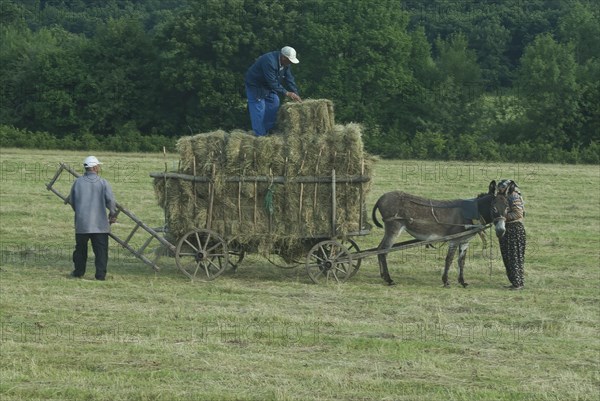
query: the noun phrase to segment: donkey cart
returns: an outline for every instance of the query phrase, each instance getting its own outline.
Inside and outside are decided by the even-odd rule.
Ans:
[[[237,188],[237,199],[230,199],[237,207],[236,217],[216,213],[214,179],[210,177],[168,172],[150,173],[156,182],[162,182],[164,191],[168,191],[169,183],[179,185],[186,183],[192,185],[194,193],[198,194],[197,185],[206,193],[206,209],[199,214],[205,218],[201,227],[195,226],[177,230],[177,235],[170,230],[171,216],[165,208],[165,226],[158,228],[150,227],[122,205],[117,204],[118,215],[123,214],[136,224],[124,239],[113,233],[108,234],[120,245],[156,271],[160,270],[158,263],[160,254],[174,257],[177,268],[193,281],[209,281],[218,277],[229,268],[236,270],[247,253],[259,253],[266,256],[269,261],[279,267],[296,267],[304,263],[307,274],[314,283],[334,282],[338,283],[345,282],[357,272],[363,259],[372,256],[385,257],[388,253],[441,242],[466,243],[470,238],[486,229],[491,224],[467,225],[459,232],[430,239],[414,239],[385,246],[361,250],[353,238],[370,234],[370,224],[366,222],[366,206],[362,191],[358,191],[359,197],[360,213],[356,214],[358,221],[343,222],[345,227],[357,227],[355,231],[344,231],[340,226],[339,207],[341,203],[338,194],[340,186],[362,185],[370,181],[369,177],[360,175],[336,177],[335,169],[327,176],[304,177],[264,176],[226,177],[226,184]],[[316,203],[316,195],[311,206],[313,215],[320,211],[319,218],[327,215],[328,219],[312,227],[296,227],[294,233],[321,230],[310,236],[283,236],[275,234],[286,233],[289,223],[278,224],[271,205],[275,185],[299,186],[301,194],[309,190],[326,192],[325,198],[329,199],[328,208]],[[259,235],[245,236],[234,229],[244,213],[251,213],[250,223],[256,226],[258,217],[266,210],[266,224],[258,227],[267,229]],[[65,163],[61,163],[57,172],[46,188],[68,203],[70,199],[55,188],[55,184],[64,170],[76,178],[80,175]],[[253,201],[249,211],[242,208],[242,189],[243,185],[249,185],[253,192],[251,197]],[[138,249],[132,245],[132,239],[139,230],[149,236]],[[153,251],[153,258],[146,256],[148,247],[155,239],[161,245]],[[285,262],[281,263],[273,262],[269,255],[277,255]],[[302,206],[295,212],[302,214]],[[220,223],[216,224],[215,219],[220,218]],[[304,204],[300,195],[300,204]],[[267,191],[260,191],[261,186]]]
[[[379,211],[384,219],[385,235],[378,247],[362,251],[352,238],[369,234],[371,226],[367,223],[365,197],[371,177],[365,175],[364,162],[358,175],[337,176],[334,168],[330,175],[308,176],[280,175],[232,176],[215,174],[215,164],[205,166],[204,171],[213,171],[211,176],[197,176],[193,165],[191,174],[169,172],[151,173],[160,203],[165,210],[166,225],[171,233],[179,233],[175,254],[178,267],[191,279],[214,279],[223,273],[229,265],[236,269],[246,252],[260,253],[270,261],[269,255],[278,255],[292,266],[300,265],[297,261],[303,259],[306,271],[313,282],[344,282],[357,272],[364,257],[378,256],[382,278],[389,284],[393,284],[387,268],[387,253],[448,241],[449,245],[443,279],[444,285],[448,286],[448,271],[455,252],[459,248],[459,282],[466,287],[463,276],[464,260],[469,240],[499,218],[496,209],[505,210],[503,205],[495,205],[495,182],[490,183],[487,193],[473,199],[450,201],[434,201],[396,192],[386,194],[376,203],[372,218],[376,225],[383,227],[377,220],[375,212]],[[416,239],[393,244],[393,240],[404,228]],[[214,205],[221,205],[226,211],[218,209]],[[170,196],[168,191],[174,191],[176,196]],[[195,227],[190,227],[189,221],[195,222]]]
[[[168,192],[169,180],[180,185],[184,181],[192,185],[192,192],[197,195],[204,190],[205,221],[203,227],[187,230],[177,240],[175,256],[179,269],[192,279],[210,280],[220,276],[230,265],[234,270],[238,267],[247,252],[259,252],[275,265],[281,267],[294,267],[302,264],[296,261],[303,258],[306,271],[313,283],[329,282],[345,282],[357,272],[364,258],[377,256],[385,267],[381,275],[388,283],[392,283],[387,270],[386,255],[391,252],[443,242],[459,245],[461,250],[459,261],[461,272],[460,280],[463,285],[462,272],[464,252],[469,239],[486,229],[492,220],[488,217],[482,220],[482,224],[471,224],[471,218],[464,221],[460,218],[444,234],[387,245],[385,241],[377,247],[361,251],[353,237],[370,234],[370,224],[366,222],[366,205],[362,186],[370,181],[370,177],[364,175],[348,176],[337,176],[334,169],[329,176],[227,176],[222,186],[230,186],[233,191],[220,191],[227,194],[226,199],[219,199],[231,205],[231,217],[225,213],[220,216],[219,229],[215,229],[215,179],[210,177],[168,172],[150,173],[156,184],[162,182],[161,190]],[[272,209],[275,184],[287,189],[288,200],[299,203],[298,207],[290,214],[291,204],[279,213],[284,215],[282,224]],[[352,188],[358,191],[358,213],[339,218],[340,210],[344,203],[342,193],[347,196]],[[303,217],[303,192],[314,190],[310,216],[315,217],[318,211],[323,221],[310,231],[310,221]],[[467,205],[480,211],[489,208],[490,195],[477,199],[461,201],[460,210]],[[250,229],[258,228],[259,232],[245,237],[239,233],[239,226],[245,224]],[[266,225],[256,224],[260,209],[267,209],[268,213],[260,215],[268,221]],[[280,256],[288,265],[282,266],[268,257],[273,254]],[[322,192],[327,202],[317,204],[317,192]],[[249,185],[250,192],[244,200],[242,185]],[[251,217],[244,222],[243,213],[248,213]],[[281,242],[280,238],[291,239],[292,243]],[[165,226],[170,227],[168,212]],[[352,216],[359,221],[348,221]],[[447,284],[447,272],[443,283]],[[165,192],[163,199],[169,198]],[[347,227],[358,228],[353,231]],[[290,230],[290,224],[296,225]],[[275,232],[284,235],[278,237]],[[240,206],[245,202],[247,207]]]

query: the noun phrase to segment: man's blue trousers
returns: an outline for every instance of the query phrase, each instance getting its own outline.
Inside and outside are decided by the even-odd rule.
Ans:
[[[248,106],[252,128],[257,136],[265,136],[274,127],[276,122],[278,109],[280,104],[280,100],[276,92],[270,92],[265,98],[257,98],[246,88],[248,102]]]

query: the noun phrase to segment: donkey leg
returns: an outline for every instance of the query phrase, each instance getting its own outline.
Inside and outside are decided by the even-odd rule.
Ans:
[[[378,258],[380,270],[380,275],[388,285],[393,285],[395,284],[393,280],[391,278],[389,274],[387,263],[387,254],[381,254],[377,256],[379,257]]]
[[[448,251],[446,256],[445,263],[444,272],[442,278],[443,284],[446,288],[450,287],[450,285],[448,281],[448,275],[449,269],[452,264],[456,250],[456,246],[454,243],[450,242],[448,247]]]
[[[466,257],[467,252],[469,244],[468,242],[466,243],[461,243],[459,246],[459,257],[458,261],[459,269],[459,276],[458,280],[461,285],[465,288],[469,285],[464,280],[464,275],[463,275]]]
[[[380,270],[380,275],[388,285],[395,285],[394,281],[390,277],[387,263],[387,251],[392,247],[394,240],[403,227],[396,222],[391,223],[385,223],[385,234],[383,238],[378,247],[378,250],[385,250],[386,253],[382,253],[378,255],[378,259]]]
[[[388,285],[393,285],[395,284],[391,278],[389,272],[387,262],[387,250],[389,250],[391,246],[388,241],[385,236],[378,248],[380,250],[386,250],[386,253],[378,254],[378,259],[380,270],[380,275]]]

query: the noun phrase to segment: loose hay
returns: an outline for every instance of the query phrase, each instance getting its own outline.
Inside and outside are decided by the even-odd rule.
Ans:
[[[181,159],[178,173],[207,178],[211,182],[194,182],[173,178],[155,178],[154,185],[158,202],[165,210],[170,233],[178,238],[194,228],[209,228],[221,234],[224,238],[248,245],[261,254],[276,253],[290,261],[303,257],[317,239],[354,235],[368,227],[364,205],[371,182],[357,183],[337,182],[336,187],[336,210],[335,233],[332,226],[332,207],[333,199],[331,182],[314,182],[325,177],[332,177],[335,170],[336,178],[342,180],[351,176],[371,177],[373,158],[364,152],[361,126],[357,124],[338,125],[334,124],[333,103],[328,100],[308,100],[301,103],[286,103],[279,110],[279,133],[265,137],[256,137],[250,132],[236,130],[228,133],[221,130],[180,138],[176,145]],[[213,203],[210,226],[208,221],[211,198]],[[303,178],[313,179],[313,182],[297,182]]]

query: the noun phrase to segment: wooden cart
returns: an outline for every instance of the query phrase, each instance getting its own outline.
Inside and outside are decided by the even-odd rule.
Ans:
[[[243,182],[254,184],[254,189],[258,183],[274,185],[298,185],[303,189],[305,185],[326,186],[331,196],[330,205],[315,205],[315,207],[329,207],[328,231],[298,239],[305,251],[305,261],[293,261],[275,262],[268,255],[264,255],[268,261],[279,267],[296,267],[303,263],[311,280],[316,283],[327,281],[343,282],[356,273],[360,266],[361,259],[350,260],[349,255],[361,251],[352,237],[367,235],[370,231],[370,226],[366,221],[366,207],[361,190],[359,202],[361,210],[357,224],[358,231],[343,234],[343,238],[338,238],[339,231],[337,225],[337,198],[338,186],[348,184],[360,186],[370,181],[370,177],[362,175],[337,177],[334,169],[329,176],[304,176],[296,177],[274,176],[232,176],[225,179],[228,184],[241,186]],[[190,278],[206,280],[215,278],[222,274],[228,267],[237,268],[246,253],[256,252],[256,246],[251,242],[247,243],[239,242],[235,234],[219,232],[213,228],[213,218],[215,208],[213,178],[209,177],[169,172],[149,173],[154,179],[187,181],[200,185],[208,185],[208,196],[206,220],[203,226],[192,229],[176,240],[175,255],[178,268]],[[252,196],[255,210],[264,206],[259,204],[259,196]],[[270,250],[270,255],[278,255],[277,246]],[[240,204],[241,191],[238,191],[238,199],[234,199],[233,203]],[[266,226],[270,227],[274,224],[270,220]],[[265,232],[265,237],[271,233]]]
[[[464,232],[434,240],[423,241],[414,239],[395,244],[389,250],[373,248],[362,251],[352,237],[367,235],[370,231],[370,225],[364,220],[364,213],[360,213],[359,230],[338,238],[336,224],[336,186],[345,183],[367,183],[371,178],[364,176],[337,177],[334,170],[330,176],[288,178],[281,176],[228,177],[227,181],[232,183],[249,182],[269,182],[279,184],[289,183],[329,185],[332,195],[330,209],[331,220],[329,232],[302,239],[307,250],[304,262],[292,263],[282,267],[295,267],[303,263],[308,275],[314,283],[333,282],[340,283],[346,281],[357,272],[364,258],[469,236],[484,230],[489,226],[476,227]],[[206,226],[194,228],[175,240],[169,239],[168,220],[163,228],[151,228],[122,205],[117,204],[117,210],[135,223],[134,229],[123,239],[114,234],[108,234],[120,245],[156,271],[160,269],[157,263],[158,255],[151,259],[144,255],[150,243],[155,240],[162,246],[164,253],[174,257],[178,269],[190,279],[196,281],[206,281],[215,279],[229,268],[235,269],[242,261],[246,253],[254,251],[252,244],[240,243],[235,238],[215,231],[211,228],[214,204],[211,190]],[[177,173],[161,172],[150,173],[150,177],[168,180],[185,180],[211,186],[212,178]],[[81,176],[65,163],[61,163],[59,168],[52,180],[45,186],[68,204],[69,199],[54,187],[62,172],[66,171],[75,177]],[[140,248],[134,248],[131,244],[132,239],[137,232],[148,237]],[[365,208],[365,200],[360,198],[360,204]]]

